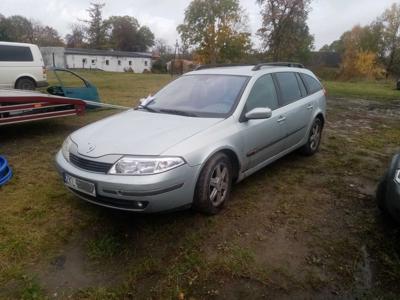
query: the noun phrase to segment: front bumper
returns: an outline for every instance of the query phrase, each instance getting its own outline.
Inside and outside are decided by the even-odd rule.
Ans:
[[[91,172],[80,169],[65,160],[60,150],[56,156],[56,162],[59,173],[64,177],[65,172],[66,173],[75,177],[95,184],[96,190],[96,197],[68,188],[76,195],[86,201],[102,206],[121,210],[148,213],[152,213],[166,211],[190,206],[193,200],[194,193],[197,177],[201,166],[196,166],[192,167],[186,164],[174,169],[160,174],[144,176],[128,176],[110,175]]]

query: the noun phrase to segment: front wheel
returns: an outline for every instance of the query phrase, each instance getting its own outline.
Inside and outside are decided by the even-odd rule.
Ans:
[[[22,90],[35,90],[35,83],[32,79],[26,78],[21,78],[23,79],[19,79],[16,84],[16,88]]]
[[[218,153],[211,158],[206,164],[200,174],[196,187],[193,205],[194,209],[207,214],[214,215],[220,211],[230,196],[232,185],[232,165],[228,156],[223,153]]]
[[[322,121],[320,118],[316,118],[313,123],[310,131],[307,143],[301,148],[301,152],[305,155],[310,156],[314,154],[318,151],[321,140],[322,134],[323,124],[322,126]]]

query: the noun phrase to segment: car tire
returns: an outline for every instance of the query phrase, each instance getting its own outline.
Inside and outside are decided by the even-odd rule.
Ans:
[[[22,78],[18,80],[16,84],[16,88],[22,90],[35,90],[36,86],[34,80],[27,78]]]
[[[301,153],[307,156],[310,156],[314,154],[318,151],[320,144],[322,135],[323,125],[322,121],[320,118],[316,118],[313,123],[311,127],[308,139],[306,144],[300,149]]]
[[[218,153],[211,157],[203,168],[196,185],[195,194],[193,204],[193,209],[209,215],[214,215],[219,212],[230,197],[233,176],[232,171],[232,164],[228,156],[223,153]]]
[[[376,193],[376,199],[378,207],[381,211],[382,212],[386,214],[387,213],[386,200],[386,196],[387,178],[387,174],[385,174],[381,179],[378,185]]]

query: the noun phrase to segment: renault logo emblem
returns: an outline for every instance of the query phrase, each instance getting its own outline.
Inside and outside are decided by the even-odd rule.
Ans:
[[[88,147],[86,153],[90,153],[91,152],[94,150],[95,150],[96,146],[90,143],[88,143]]]

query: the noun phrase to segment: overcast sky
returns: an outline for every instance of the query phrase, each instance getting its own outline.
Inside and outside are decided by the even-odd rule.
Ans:
[[[311,33],[315,36],[315,43],[316,49],[339,38],[342,33],[357,24],[365,25],[372,21],[394,2],[400,3],[400,0],[313,0],[311,13],[308,21]],[[130,15],[136,17],[142,25],[149,26],[157,38],[165,39],[169,44],[173,45],[177,37],[176,26],[183,21],[184,11],[191,0],[103,0],[106,4],[104,11],[104,17],[115,15]],[[89,0],[0,0],[0,13],[6,16],[18,14],[38,20],[44,24],[56,28],[62,36],[69,32],[72,23],[79,19],[86,19]],[[254,34],[260,26],[261,20],[259,13],[260,9],[255,0],[240,0],[242,7],[248,12],[250,23],[250,28]],[[255,36],[253,38],[255,45],[260,45]]]

